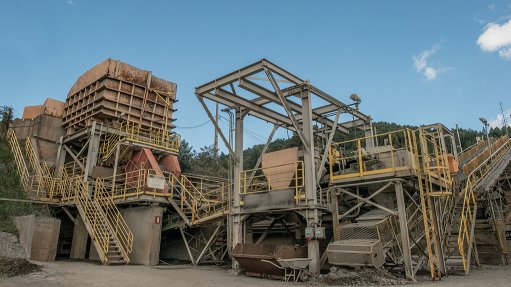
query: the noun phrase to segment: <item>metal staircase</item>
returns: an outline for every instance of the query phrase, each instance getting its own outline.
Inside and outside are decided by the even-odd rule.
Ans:
[[[184,225],[191,226],[196,226],[219,218],[226,214],[228,206],[223,188],[228,188],[225,186],[221,186],[211,189],[207,189],[202,186],[197,184],[189,177],[184,175],[178,178],[173,174],[165,172],[164,175],[169,188],[169,195],[168,199],[171,204],[177,211],[177,215],[169,219],[170,220],[169,227],[176,228]]]
[[[14,131],[9,129],[7,135],[7,139],[10,144],[14,157],[18,173],[20,176],[22,187],[32,199],[43,200],[56,200],[63,203],[74,203],[82,219],[103,264],[126,264],[130,262],[129,255],[132,251],[133,241],[133,235],[113,201],[106,191],[101,179],[97,179],[93,188],[90,182],[83,181],[81,176],[70,177],[65,174],[62,178],[52,177],[47,165],[40,161],[29,137],[25,140],[24,153]],[[94,190],[94,197],[90,196]],[[36,192],[35,197],[32,192]]]
[[[127,226],[120,213],[111,200],[102,195],[103,189],[100,185],[96,184],[94,191],[96,197],[92,198],[89,193],[90,182],[85,182],[77,176],[74,180],[74,185],[76,189],[75,200],[76,206],[94,245],[102,263],[106,265],[113,264],[126,264],[130,263],[129,254],[132,251],[133,235]]]
[[[452,195],[452,182],[447,164],[447,156],[443,151],[439,136],[434,132],[430,132],[420,129],[418,135],[418,144],[414,136],[414,146],[416,159],[419,163],[419,169],[417,173],[419,188],[420,204],[422,215],[424,232],[425,246],[427,254],[429,268],[432,280],[439,279],[445,274],[445,266],[444,251],[440,242],[442,233],[441,227],[438,216],[445,208],[449,203],[449,199]]]
[[[18,173],[20,177],[21,184],[24,190],[29,191],[29,185],[30,177],[28,169],[24,159],[23,153],[20,146],[15,133],[11,128],[7,132],[7,139],[11,147],[12,152],[14,157]]]
[[[462,205],[459,222],[458,235],[458,247],[461,257],[465,273],[469,274],[472,255],[477,256],[477,251],[473,250],[476,245],[475,241],[476,217],[479,199],[483,196],[486,191],[480,186],[487,180],[499,174],[498,167],[503,159],[509,161],[509,157],[511,150],[511,141],[507,135],[493,142],[490,147],[487,147],[482,151],[463,167],[464,170],[470,170],[460,195],[462,199]],[[499,227],[497,226],[496,232],[500,234],[498,237],[502,237],[502,231],[498,230]],[[501,244],[501,248],[505,248],[505,244]],[[508,252],[505,249],[500,252]],[[501,242],[504,239],[500,238]]]

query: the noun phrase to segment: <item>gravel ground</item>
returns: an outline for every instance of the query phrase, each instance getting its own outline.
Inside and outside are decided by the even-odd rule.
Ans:
[[[0,232],[0,257],[17,258],[25,258],[26,260],[26,255],[25,251],[23,247],[16,236],[8,233],[2,232]]]
[[[0,280],[0,286],[5,287],[23,286],[32,287],[47,287],[76,286],[80,287],[91,286],[113,286],[117,287],[144,286],[162,286],[191,287],[206,286],[210,287],[243,286],[265,287],[282,286],[299,286],[304,287],[311,286],[307,283],[297,283],[241,276],[230,275],[226,268],[183,265],[177,265],[150,267],[129,265],[130,266],[105,266],[88,262],[55,261],[57,262],[36,262],[42,265],[42,271],[26,275],[7,278]],[[480,287],[484,286],[499,287],[511,287],[511,266],[487,266],[480,269],[475,269],[467,276],[452,276],[445,278],[440,282],[432,282],[425,276],[418,278],[419,283],[404,285],[411,286],[427,287],[431,286],[440,287]]]
[[[0,278],[5,277],[10,277],[28,274],[34,272],[42,271],[41,270],[40,266],[32,263],[23,258],[18,258],[0,257]]]
[[[320,275],[319,277],[312,279],[309,283],[316,286],[319,285],[342,286],[389,286],[406,284],[407,280],[399,278],[386,271],[386,270],[370,268],[363,268],[357,271],[341,268],[324,275]]]

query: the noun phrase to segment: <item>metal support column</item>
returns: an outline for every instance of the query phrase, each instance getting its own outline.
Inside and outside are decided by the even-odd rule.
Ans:
[[[66,152],[64,148],[63,147],[63,137],[61,136],[58,143],[57,157],[56,161],[56,165],[54,173],[55,178],[56,177],[61,177],[62,175],[62,169],[65,163]]]
[[[99,153],[100,137],[96,132],[96,122],[93,122],[90,133],[90,138],[87,155],[87,160],[85,165],[84,174],[84,181],[87,181],[89,176],[91,176],[93,167],[97,164],[98,154]]]
[[[332,213],[332,217],[333,235],[333,241],[337,241],[340,240],[339,227],[340,223],[339,222],[339,212],[338,199],[338,195],[336,191],[332,191],[330,197],[331,195],[330,203],[331,207],[330,209]]]
[[[234,179],[233,202],[232,225],[233,223],[232,232],[232,248],[234,248],[237,243],[242,243],[242,229],[243,225],[241,221],[241,211],[240,204],[241,200],[240,195],[241,182],[240,175],[243,170],[243,117],[242,113],[240,109],[237,109],[235,117],[235,147],[234,151],[236,160],[234,162]],[[233,269],[238,269],[238,265],[236,261],[237,260],[233,260]]]
[[[410,279],[415,281],[412,265],[411,256],[410,245],[408,227],[406,215],[406,208],[402,184],[401,182],[394,182],[397,203],[398,209],[398,213],[400,228],[400,234],[401,244],[403,256],[403,260],[405,267],[406,276]]]
[[[309,90],[304,90],[301,95],[302,105],[302,120],[303,134],[305,138],[304,144],[308,145],[304,150],[304,181],[307,204],[306,217],[308,226],[316,226],[319,222],[319,216],[317,206],[316,179],[316,172],[314,156],[314,144],[312,120],[312,110],[311,95]],[[320,274],[320,261],[319,240],[310,240],[308,243],[308,257],[312,259],[309,268],[310,272],[314,274]]]

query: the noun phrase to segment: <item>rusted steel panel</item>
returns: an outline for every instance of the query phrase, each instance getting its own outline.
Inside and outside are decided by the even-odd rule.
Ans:
[[[48,115],[55,117],[61,118],[63,113],[64,106],[64,102],[49,98],[47,98],[42,105],[30,106],[26,106],[24,109],[22,119],[32,119],[43,114]]]
[[[270,183],[272,189],[282,189],[290,187],[292,181],[295,174],[295,167],[294,163],[298,161],[298,147],[294,147],[273,152],[263,154],[262,161],[263,172]]]
[[[84,127],[89,126],[95,121],[108,122],[121,119],[141,124],[146,127],[165,129],[173,129],[172,120],[173,106],[176,96],[177,84],[153,76],[151,72],[139,69],[116,60],[107,59],[86,72],[80,76],[67,95],[63,116],[63,125],[66,129],[68,135]]]
[[[302,246],[296,247],[288,245],[276,246],[278,245],[260,244],[238,243],[232,251],[232,255],[236,260],[240,264],[241,268],[245,270],[247,275],[252,276],[261,277],[270,276],[271,278],[280,279],[284,278],[284,270],[277,267],[279,264],[276,259],[303,258],[307,258],[307,246]],[[275,266],[268,262],[260,261],[265,260],[273,262]]]
[[[181,176],[181,170],[177,155],[171,154],[169,154],[164,156],[159,160],[159,164],[178,178]]]

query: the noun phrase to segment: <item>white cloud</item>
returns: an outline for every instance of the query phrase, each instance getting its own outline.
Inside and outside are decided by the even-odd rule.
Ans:
[[[503,49],[499,51],[499,55],[504,58],[510,60],[511,60],[511,47],[510,47]]]
[[[496,23],[490,23],[486,25],[484,30],[482,34],[477,38],[477,43],[482,50],[488,52],[494,52],[499,51],[500,56],[507,59],[511,59],[511,20],[508,20],[507,22],[501,25]]]
[[[417,72],[421,73],[428,80],[432,80],[436,79],[439,74],[446,71],[451,68],[448,68],[436,65],[436,67],[429,63],[429,58],[436,53],[439,48],[439,45],[434,45],[431,49],[423,51],[417,55],[413,56],[414,63],[415,69],[416,67]]]
[[[497,127],[502,128],[504,125],[504,118],[501,112],[494,118],[489,120],[488,123],[491,128],[493,128]],[[511,126],[511,116],[510,118],[511,113],[511,109],[507,109],[509,110],[504,111],[504,114],[507,126]]]
[[[68,0],[67,3],[68,4],[72,6],[75,6],[76,4],[74,1],[70,0]]]

